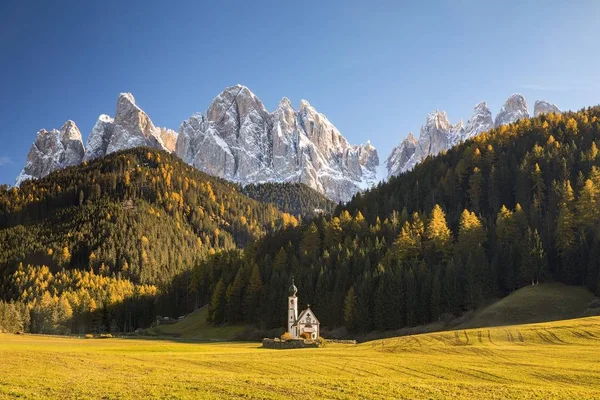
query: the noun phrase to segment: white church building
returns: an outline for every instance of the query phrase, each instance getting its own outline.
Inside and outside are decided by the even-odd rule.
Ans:
[[[298,315],[298,297],[296,296],[298,289],[294,284],[294,280],[292,277],[292,283],[289,289],[288,306],[288,333],[295,339],[299,339],[303,333],[307,333],[311,340],[317,340],[320,336],[320,324],[310,307],[310,305]]]

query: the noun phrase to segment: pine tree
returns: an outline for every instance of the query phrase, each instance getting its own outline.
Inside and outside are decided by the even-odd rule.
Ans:
[[[223,323],[225,319],[226,303],[226,291],[225,284],[221,278],[216,285],[211,297],[209,312],[209,320],[214,323],[217,324]]]
[[[575,207],[577,211],[578,221],[580,225],[592,228],[598,219],[599,212],[597,205],[598,189],[591,179],[587,179],[579,194],[579,196],[576,202]]]
[[[405,276],[403,280],[405,284],[405,291],[404,289],[405,297],[405,305],[406,317],[405,321],[407,326],[413,326],[416,322],[415,318],[417,293],[417,289],[415,280],[415,276],[411,267],[405,272]]]
[[[469,180],[469,196],[471,204],[473,208],[476,212],[480,212],[481,199],[483,191],[483,181],[482,174],[480,168],[475,167],[471,176]]]
[[[315,223],[313,221],[304,231],[302,236],[302,240],[300,248],[301,250],[306,256],[308,260],[316,260],[320,252],[320,234],[318,229]]]
[[[451,232],[447,225],[445,215],[440,206],[436,204],[432,210],[430,216],[425,234],[429,251],[429,256],[430,262],[435,263],[447,258],[450,251]]]
[[[439,276],[440,274],[438,270],[434,275],[431,289],[430,312],[432,320],[438,320],[441,314],[442,289],[440,280]]]
[[[385,281],[383,276],[380,276],[374,295],[374,310],[373,323],[376,330],[382,331],[386,330],[386,311],[387,301],[385,295]]]
[[[557,216],[555,233],[556,245],[563,263],[568,262],[570,254],[574,247],[575,241],[575,234],[574,230],[575,224],[575,218],[571,209],[570,202],[566,201],[562,201],[559,206],[558,216]]]
[[[465,209],[461,215],[459,226],[458,242],[456,248],[456,255],[460,265],[464,266],[461,276],[464,282],[465,304],[469,309],[477,306],[483,295],[483,289],[492,287],[493,277],[489,276],[487,265],[487,259],[483,248],[483,244],[485,237],[485,232],[479,219],[475,214]]]
[[[356,294],[356,299],[354,313],[354,329],[359,332],[369,332],[372,328],[372,323],[370,301],[372,296],[371,287],[368,281],[363,283],[359,286],[359,290]]]
[[[246,285],[244,274],[244,269],[242,266],[238,271],[232,284],[229,285],[226,291],[226,318],[228,322],[235,324],[240,324],[244,319],[243,308],[244,288]]]
[[[532,186],[531,191],[534,195],[534,200],[533,198],[534,203],[540,204],[544,204],[545,196],[545,186],[543,177],[542,172],[538,163],[536,163],[532,172],[531,175]],[[538,211],[541,212],[541,210]]]
[[[410,223],[407,221],[402,228],[400,233],[396,239],[394,243],[394,250],[397,256],[401,260],[406,260],[418,256],[420,252],[420,236],[415,235]]]
[[[465,209],[461,214],[459,222],[459,229],[458,240],[459,246],[458,250],[463,252],[468,251],[482,245],[485,237],[485,232],[479,219],[476,214]]]
[[[344,323],[346,327],[349,331],[355,331],[356,327],[356,313],[357,299],[353,285],[348,291],[345,297],[344,304]]]
[[[246,291],[244,301],[244,314],[246,321],[250,322],[252,321],[256,321],[260,315],[261,298],[263,294],[263,283],[261,277],[259,267],[255,263],[252,267],[247,288]]]
[[[532,279],[537,285],[543,272],[547,267],[547,262],[546,255],[541,238],[536,229],[530,236],[528,242],[530,243],[529,262],[531,263],[530,270],[533,272]]]
[[[520,242],[520,231],[516,220],[515,213],[502,206],[497,216],[496,225],[496,245],[494,251],[496,256],[494,262],[495,269],[498,275],[498,280],[501,286],[505,291],[509,292],[515,289],[518,266],[518,252],[516,249]]]

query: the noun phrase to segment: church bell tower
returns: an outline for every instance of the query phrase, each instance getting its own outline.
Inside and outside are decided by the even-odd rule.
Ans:
[[[297,331],[297,327],[293,327],[298,317],[298,300],[296,296],[297,288],[294,284],[294,279],[292,276],[292,282],[289,288],[288,307],[288,333],[294,338],[298,338]]]

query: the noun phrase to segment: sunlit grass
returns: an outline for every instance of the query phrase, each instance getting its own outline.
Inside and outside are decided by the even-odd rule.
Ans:
[[[600,398],[600,317],[588,318],[539,324],[452,331],[380,340],[357,345],[329,345],[322,349],[277,350],[260,349],[258,343],[182,343],[159,340],[119,339],[82,339],[36,336],[0,335],[0,397],[49,398],[303,398],[486,398],[575,398]]]

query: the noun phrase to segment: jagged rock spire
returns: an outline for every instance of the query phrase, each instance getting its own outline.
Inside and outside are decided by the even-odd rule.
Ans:
[[[350,145],[333,124],[305,100],[301,100],[298,111],[294,110],[290,101],[285,97],[281,99],[276,110],[269,114],[260,99],[245,86],[237,85],[227,88],[213,100],[205,114],[196,113],[181,125],[175,153],[187,162],[208,173],[244,184],[263,182],[302,182],[324,194],[335,201],[347,201],[359,190],[365,189],[376,182],[376,167],[379,163],[376,148],[370,144],[358,146]]]
[[[58,169],[79,164],[82,160],[84,155],[84,149],[81,134],[76,124],[69,119],[62,127],[60,131],[56,129],[50,131],[43,129],[39,131],[34,142],[30,148],[24,168],[16,179],[15,185],[18,186],[24,181],[30,179],[39,179]]]

